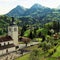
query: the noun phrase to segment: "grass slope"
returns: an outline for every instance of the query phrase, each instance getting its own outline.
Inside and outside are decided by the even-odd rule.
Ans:
[[[27,54],[23,56],[16,59],[17,60],[28,60],[29,59],[29,55],[31,54]]]
[[[57,50],[53,55],[53,57],[59,57],[60,55],[60,45],[59,47],[58,45]]]

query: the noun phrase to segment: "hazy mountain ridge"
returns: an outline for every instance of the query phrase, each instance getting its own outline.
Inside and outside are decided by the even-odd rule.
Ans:
[[[45,7],[39,4],[35,4],[29,9],[25,8],[20,6],[18,6],[10,11],[10,12],[6,15],[15,17],[26,16],[33,16],[31,17],[37,16],[37,13],[40,17],[40,14],[45,14],[43,13],[47,14],[45,13],[51,13],[52,11],[52,9]]]
[[[18,16],[22,16],[24,14],[27,9],[18,5],[18,6],[11,10],[11,11],[6,15],[15,17]]]
[[[7,16],[12,17],[12,16],[16,18],[16,17],[20,19],[16,19],[19,20],[23,21],[20,23],[19,24],[19,25],[23,23],[24,24],[31,24],[31,25],[39,23],[40,25],[40,23],[43,24],[56,20],[59,20],[60,22],[60,9],[51,9],[47,7],[45,7],[39,4],[35,4],[30,8],[29,9],[19,6],[18,6],[12,10],[7,14]]]

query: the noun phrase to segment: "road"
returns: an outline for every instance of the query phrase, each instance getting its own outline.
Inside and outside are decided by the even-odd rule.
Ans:
[[[27,46],[35,45],[41,43],[39,42],[29,42],[31,43],[27,44]],[[26,45],[24,44],[19,44],[19,48],[21,49],[25,47]]]

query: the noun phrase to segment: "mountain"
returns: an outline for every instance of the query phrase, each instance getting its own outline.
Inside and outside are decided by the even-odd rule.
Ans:
[[[23,7],[19,6],[18,6],[10,11],[7,15],[9,16],[18,17],[25,16],[38,17],[36,18],[46,15],[47,13],[51,13],[52,11],[52,9],[45,7],[39,4],[34,4],[31,8],[27,9]]]
[[[34,4],[32,7],[25,12],[25,15],[30,15],[36,12],[40,11],[46,7],[44,7],[39,4]]]
[[[37,18],[45,15],[48,13],[51,13],[52,11],[52,9],[45,7],[39,4],[34,4],[32,7],[25,12],[25,16],[29,16],[34,17],[36,18],[37,16]]]
[[[42,8],[46,8],[45,7],[39,4],[35,4],[30,8],[36,8],[34,9],[40,8],[38,9]]]
[[[23,15],[27,9],[18,5],[18,6],[13,9],[7,14],[6,15],[13,17],[11,16],[15,17],[18,17]]]

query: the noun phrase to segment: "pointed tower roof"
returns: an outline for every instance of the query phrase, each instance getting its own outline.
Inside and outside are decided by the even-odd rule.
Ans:
[[[11,19],[10,26],[16,25],[14,18],[15,17],[11,17],[12,21]]]

